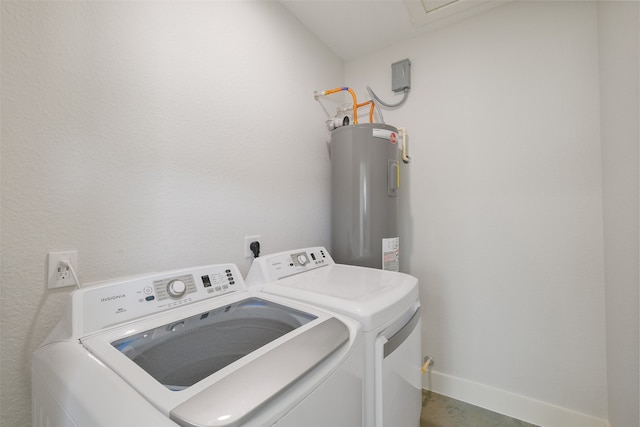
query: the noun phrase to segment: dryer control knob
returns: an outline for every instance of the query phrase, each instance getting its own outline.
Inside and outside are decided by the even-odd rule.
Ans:
[[[172,280],[167,286],[167,291],[171,297],[176,298],[182,297],[186,292],[186,285],[183,281],[179,280]]]
[[[297,256],[297,260],[302,267],[308,263],[308,259],[305,254],[301,254]]]

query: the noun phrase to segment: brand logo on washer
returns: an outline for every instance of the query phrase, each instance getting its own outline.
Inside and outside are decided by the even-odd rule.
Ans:
[[[108,296],[110,297],[105,297],[101,299],[101,302],[107,302],[118,299],[127,297],[126,296],[126,294],[117,294],[119,295]]]

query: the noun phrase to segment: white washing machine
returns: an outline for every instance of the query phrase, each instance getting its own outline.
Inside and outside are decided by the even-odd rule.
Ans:
[[[254,260],[246,280],[248,285],[267,294],[278,295],[312,304],[350,317],[362,323],[365,344],[364,351],[365,370],[363,398],[365,412],[363,427],[419,427],[421,407],[421,330],[418,280],[414,277],[406,274],[369,268],[337,264],[322,246],[289,251],[260,257]]]
[[[364,415],[361,400],[363,373],[361,357],[363,342],[360,325],[352,319],[300,302],[248,290],[236,266],[224,264],[168,272],[96,284],[73,291],[64,317],[32,357],[33,426],[66,427],[188,426],[195,427],[260,426],[295,427],[360,426]]]

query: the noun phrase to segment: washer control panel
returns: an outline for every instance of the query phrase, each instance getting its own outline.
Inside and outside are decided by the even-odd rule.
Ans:
[[[197,289],[192,275],[185,275],[180,277],[160,279],[153,282],[153,287],[157,296],[158,300],[162,300],[170,298],[177,299],[184,297],[187,294],[197,292]]]
[[[247,276],[247,283],[250,285],[268,282],[280,279],[307,271],[326,266],[335,263],[327,251],[324,247],[313,247],[311,248],[301,249],[273,254],[259,257],[255,259]]]
[[[74,302],[74,308],[80,305],[81,309],[75,311],[72,316],[80,316],[78,320],[86,333],[155,313],[203,300],[246,289],[246,286],[237,267],[232,264],[222,264],[174,271],[133,278],[88,285],[73,292],[71,296]]]

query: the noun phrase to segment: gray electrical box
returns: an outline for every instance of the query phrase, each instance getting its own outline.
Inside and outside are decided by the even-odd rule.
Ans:
[[[410,88],[410,67],[411,63],[409,59],[405,59],[391,64],[392,72],[392,90],[395,92],[400,92]]]

